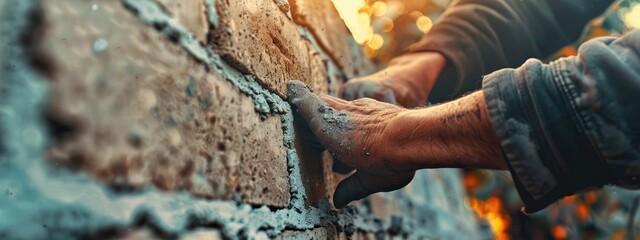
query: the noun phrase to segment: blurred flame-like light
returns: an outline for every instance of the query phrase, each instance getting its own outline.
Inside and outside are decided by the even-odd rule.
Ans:
[[[480,218],[488,222],[494,235],[495,239],[500,240],[508,240],[509,237],[507,232],[510,224],[510,218],[503,206],[501,200],[497,197],[493,196],[486,200],[487,201],[482,201],[473,197],[469,198],[470,205],[475,214]]]
[[[559,239],[557,240],[563,239],[567,239],[567,233],[566,229],[562,226],[561,225],[557,225],[553,228],[552,232],[552,236],[553,234],[554,239]]]

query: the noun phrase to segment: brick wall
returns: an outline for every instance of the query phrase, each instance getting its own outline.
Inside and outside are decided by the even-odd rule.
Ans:
[[[113,238],[118,239],[169,238],[189,239],[302,238],[441,238],[478,237],[475,220],[469,212],[456,170],[428,170],[419,172],[409,186],[396,192],[377,194],[341,210],[334,209],[329,200],[335,186],[344,176],[332,173],[330,156],[309,148],[295,132],[298,127],[284,98],[285,82],[291,79],[303,80],[319,93],[335,94],[344,80],[375,71],[375,66],[361,53],[329,1],[293,0],[93,0],[3,0],[0,6],[0,238],[23,239]]]

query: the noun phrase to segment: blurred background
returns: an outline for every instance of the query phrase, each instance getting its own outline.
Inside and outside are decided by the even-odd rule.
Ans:
[[[519,211],[522,205],[508,172],[494,171],[465,170],[463,181],[468,194],[468,203],[482,223],[485,230],[490,232],[495,239],[640,239],[640,226],[638,222],[638,207],[640,200],[640,192],[610,187],[606,187],[602,190],[577,194],[564,199],[535,214],[525,215]],[[452,1],[448,0],[418,0],[414,1],[388,0],[332,0],[355,40],[369,57],[382,68],[394,57],[400,55],[410,45],[416,42],[427,33]],[[589,39],[602,36],[616,36],[635,28],[640,28],[640,0],[626,0],[615,2],[602,16],[591,21],[585,28],[582,37],[573,44],[566,46],[550,57],[547,61],[561,57],[575,55],[579,44]]]

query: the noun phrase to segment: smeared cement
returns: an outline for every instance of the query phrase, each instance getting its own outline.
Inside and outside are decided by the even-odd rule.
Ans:
[[[211,70],[222,74],[242,92],[253,99],[256,111],[262,114],[280,114],[284,136],[283,143],[287,150],[287,162],[291,192],[290,206],[285,209],[272,210],[265,206],[256,207],[231,201],[197,199],[187,192],[166,193],[150,187],[134,194],[120,194],[114,193],[86,175],[55,167],[43,159],[43,152],[47,144],[47,132],[42,121],[43,104],[47,97],[47,80],[32,67],[21,39],[32,27],[27,13],[37,8],[38,0],[7,0],[0,24],[0,58],[2,79],[0,83],[0,133],[3,137],[0,141],[0,189],[5,193],[0,195],[0,238],[25,239],[57,239],[84,238],[105,232],[122,231],[136,224],[141,224],[167,236],[177,236],[199,226],[218,226],[225,237],[233,239],[241,238],[262,239],[276,236],[286,230],[304,230],[333,224],[351,233],[356,230],[372,232],[385,232],[392,228],[398,228],[397,221],[381,221],[366,213],[363,206],[344,209],[340,215],[331,210],[327,201],[321,201],[318,207],[305,207],[304,201],[306,195],[299,166],[299,158],[294,148],[294,134],[292,109],[282,98],[257,83],[253,77],[243,75],[224,62],[218,55],[200,44],[187,29],[179,25],[152,0],[122,0],[123,4],[138,15],[141,20],[163,32]],[[428,237],[460,236],[460,230],[453,227],[451,231],[427,231],[433,228],[416,229],[413,220],[405,220],[400,226],[400,234],[413,238]],[[412,204],[416,201],[397,192],[399,204]],[[217,18],[215,11],[208,11],[210,21]],[[443,213],[434,205],[434,216]],[[414,211],[416,206],[403,208]],[[428,210],[419,213],[429,214]]]
[[[207,12],[207,19],[211,28],[214,29],[219,27],[219,16],[218,16],[215,4],[215,0],[204,0],[206,6]]]
[[[165,34],[186,50],[197,60],[205,64],[209,70],[214,70],[223,75],[236,86],[245,94],[252,97],[256,110],[260,113],[266,114],[273,113],[285,113],[286,109],[280,97],[266,89],[256,82],[253,76],[245,76],[236,71],[224,71],[227,69],[233,69],[221,59],[219,55],[202,45],[186,28],[182,26],[161,8],[159,4],[152,0],[121,0],[127,7],[137,14],[140,19],[145,23],[154,27]],[[214,0],[208,0],[207,3],[210,24],[217,26],[218,17]]]

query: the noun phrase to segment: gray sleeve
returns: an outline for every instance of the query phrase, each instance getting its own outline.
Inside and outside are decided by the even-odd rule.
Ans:
[[[430,101],[437,102],[453,99],[462,93],[480,88],[481,76],[501,68],[520,66],[527,58],[541,58],[549,55],[566,45],[576,40],[589,20],[601,14],[614,1],[610,0],[505,0],[460,0],[453,3],[439,19],[430,32],[425,35],[422,40],[408,48],[407,52],[430,51],[439,52],[446,56],[448,64],[431,93]]]
[[[548,64],[532,59],[516,69],[503,69],[486,76],[483,81],[483,89],[492,123],[500,140],[505,157],[527,212],[534,212],[563,197],[583,190],[610,184],[614,184],[629,188],[640,188],[640,30],[635,30],[620,38],[600,38],[586,42],[579,48],[577,56],[559,59]]]

